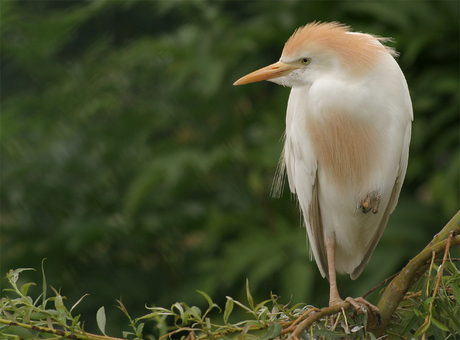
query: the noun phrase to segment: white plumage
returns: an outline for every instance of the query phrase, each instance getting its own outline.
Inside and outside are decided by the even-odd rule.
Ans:
[[[374,250],[397,203],[407,166],[411,127],[413,117],[410,97],[405,77],[394,58],[395,52],[382,44],[387,40],[367,34],[349,32],[349,27],[336,23],[312,23],[298,29],[286,43],[279,62],[252,73],[238,80],[235,85],[267,80],[292,88],[287,107],[285,142],[279,175],[286,171],[290,190],[297,195],[304,218],[312,252],[321,274],[328,277],[331,284],[330,305],[341,301],[336,286],[335,271],[348,273],[353,280],[359,276]]]

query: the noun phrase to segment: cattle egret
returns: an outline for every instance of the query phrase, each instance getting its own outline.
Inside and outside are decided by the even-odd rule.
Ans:
[[[358,278],[374,250],[397,203],[407,168],[411,128],[413,117],[411,101],[406,80],[395,59],[396,52],[383,44],[389,39],[362,33],[351,32],[348,26],[336,22],[328,23],[313,22],[297,29],[286,43],[279,61],[249,74],[236,81],[235,86],[265,80],[292,88],[287,106],[285,142],[277,176],[287,175],[290,191],[296,194],[302,211],[313,256],[323,277],[327,277],[330,283],[329,306],[341,303],[336,281],[336,272],[349,274],[352,279]],[[282,188],[282,177],[275,180],[275,187]],[[359,308],[355,300],[347,298],[348,302]]]

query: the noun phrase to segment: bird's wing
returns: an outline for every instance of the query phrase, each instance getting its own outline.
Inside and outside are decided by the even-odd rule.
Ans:
[[[307,232],[308,242],[310,246],[310,256],[315,258],[318,267],[323,277],[327,276],[327,258],[325,248],[322,222],[318,196],[317,163],[315,155],[308,139],[304,139],[301,143],[297,143],[288,147],[288,141],[286,141],[285,160],[290,187],[292,192],[296,193],[302,211]],[[294,149],[291,151],[287,150]]]
[[[304,114],[296,114],[295,110],[299,108],[295,104],[303,92],[292,89],[288,104],[286,122],[285,144],[274,183],[274,195],[279,194],[282,189],[282,185],[285,172],[287,175],[290,191],[296,194],[303,214],[310,246],[310,254],[314,256],[320,271],[323,277],[327,274],[327,266],[321,217],[318,199],[317,166],[317,160],[312,146],[309,137],[306,133],[305,126],[306,123]]]
[[[323,277],[327,277],[329,280],[328,272],[327,255],[325,246],[322,222],[321,214],[319,205],[318,192],[318,181],[315,180],[312,190],[312,198],[309,206],[308,215],[308,222],[306,221],[306,225],[308,238],[311,249],[311,254],[313,254],[318,267],[322,276]],[[307,217],[305,215],[305,220]]]
[[[390,214],[393,212],[397,204],[400,193],[402,187],[408,164],[409,148],[411,133],[411,124],[409,123],[406,128],[402,152],[399,164],[398,175],[396,178],[390,197],[388,204],[383,214],[376,232],[362,261],[359,265],[350,275],[353,280],[359,277],[365,266],[369,260],[383,233],[389,219]],[[412,114],[411,119],[412,121]]]

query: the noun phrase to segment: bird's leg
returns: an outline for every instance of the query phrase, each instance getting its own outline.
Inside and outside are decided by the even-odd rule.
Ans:
[[[360,202],[357,207],[357,208],[362,210],[363,213],[367,213],[372,210],[372,211],[375,215],[378,211],[379,205],[381,199],[381,195],[377,191],[373,191],[366,195],[365,199]]]
[[[335,247],[336,243],[335,238],[335,234],[330,235],[325,235],[325,244],[327,257],[328,269],[328,276],[330,287],[330,291],[329,306],[335,305],[343,301],[340,296],[338,290],[336,278],[335,263]],[[335,316],[331,316],[331,324],[334,325],[335,321]]]
[[[328,270],[328,275],[330,286],[330,292],[329,307],[337,304],[343,302],[339,294],[337,284],[336,278],[335,263],[335,251],[336,243],[335,234],[330,235],[325,235],[325,244],[327,256]],[[359,314],[364,313],[360,304],[367,306],[372,313],[378,317],[379,317],[379,312],[378,308],[367,301],[361,297],[355,298],[347,297],[345,301],[352,305]],[[378,205],[378,200],[376,204]]]
[[[330,286],[330,292],[329,307],[339,303],[343,301],[340,297],[338,290],[336,278],[335,263],[335,249],[336,243],[335,238],[335,234],[330,235],[325,235],[325,243],[327,256],[328,270],[328,275]]]

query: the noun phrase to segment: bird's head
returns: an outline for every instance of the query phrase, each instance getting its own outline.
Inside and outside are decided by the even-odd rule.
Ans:
[[[279,61],[249,74],[236,81],[233,85],[241,85],[266,80],[285,86],[294,87],[311,85],[317,79],[327,75],[338,77],[354,78],[365,76],[372,68],[376,66],[383,56],[396,55],[395,51],[383,45],[388,39],[376,37],[369,34],[350,32],[349,27],[336,22],[326,23],[313,22],[296,30],[286,43]]]

